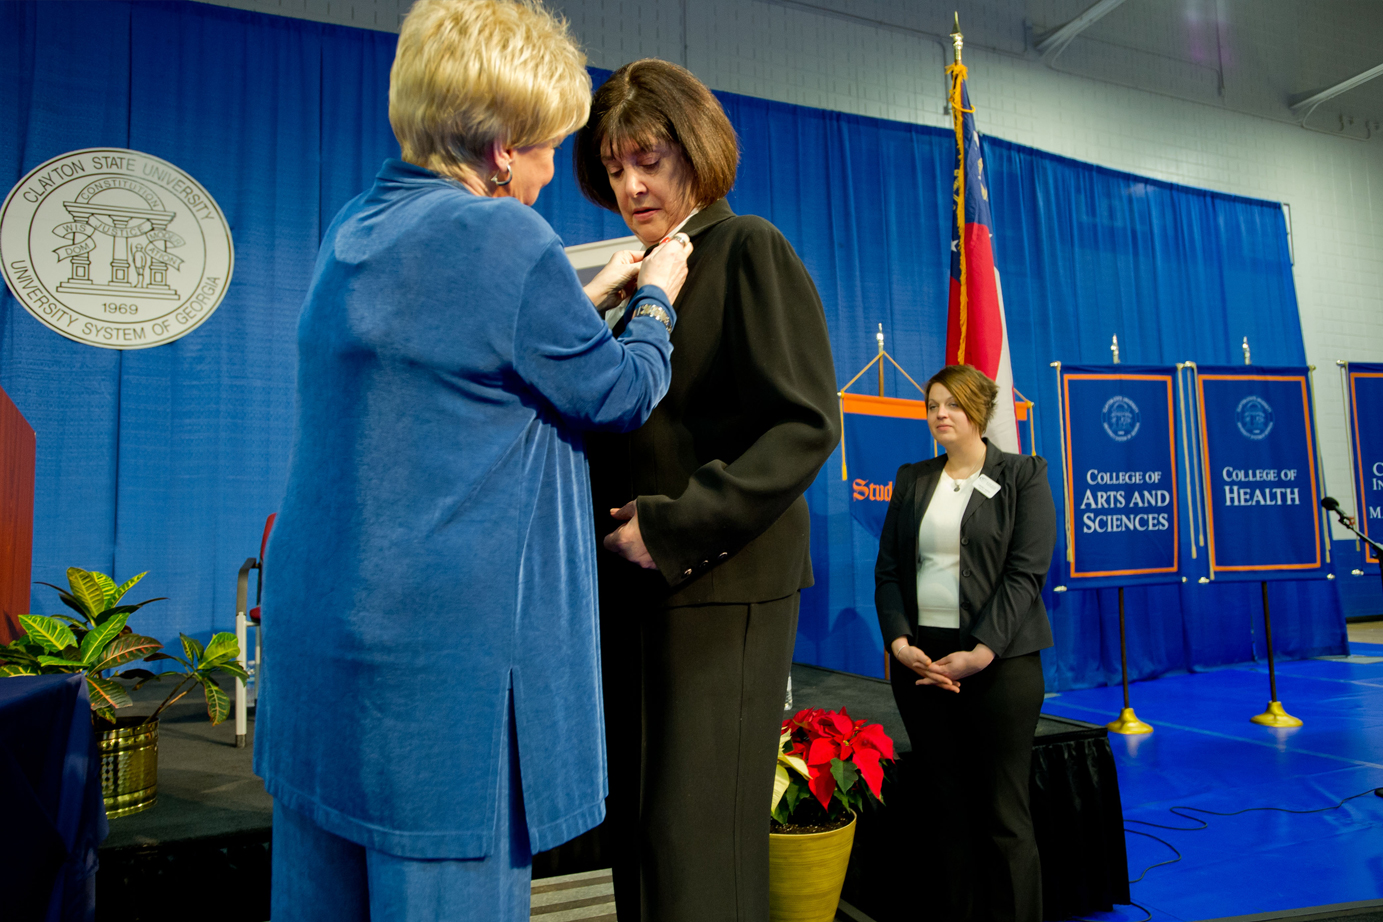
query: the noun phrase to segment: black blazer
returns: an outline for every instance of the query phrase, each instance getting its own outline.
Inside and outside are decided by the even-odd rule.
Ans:
[[[812,583],[809,549],[810,520],[803,494],[839,440],[835,374],[822,304],[807,270],[780,231],[760,217],[735,215],[723,199],[695,214],[683,228],[693,242],[688,277],[675,303],[677,322],[672,334],[672,377],[669,391],[640,430],[625,435],[595,434],[587,437],[598,538],[614,529],[608,510],[636,498],[641,533],[659,571],[644,571],[602,550],[602,581],[612,578],[670,605],[755,602],[785,597]]]
[[[962,646],[968,650],[977,642],[984,642],[999,657],[1014,657],[1052,646],[1053,640],[1041,593],[1051,563],[1056,536],[1056,519],[1045,458],[1005,453],[986,441],[987,451],[982,472],[1001,487],[992,498],[975,489],[962,517],[960,547],[960,623]],[[882,531],[876,567],[876,607],[886,650],[899,635],[915,640],[917,621],[916,579],[918,531],[947,460],[945,455],[900,467]]]

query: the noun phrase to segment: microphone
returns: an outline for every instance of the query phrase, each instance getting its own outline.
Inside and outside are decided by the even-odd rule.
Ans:
[[[1356,528],[1353,523],[1353,518],[1346,515],[1335,498],[1325,495],[1320,501],[1320,506],[1330,512],[1334,512],[1340,523],[1353,533],[1361,540],[1373,547],[1378,553],[1383,554],[1383,547]],[[1383,569],[1379,572],[1383,575]]]
[[[1320,500],[1320,506],[1328,512],[1333,512],[1341,524],[1353,531],[1349,518],[1341,508],[1338,501],[1334,498],[1327,495]]]

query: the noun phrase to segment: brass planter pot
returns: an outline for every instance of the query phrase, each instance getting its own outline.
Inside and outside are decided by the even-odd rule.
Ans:
[[[799,835],[776,833],[770,834],[769,915],[771,922],[830,922],[835,918],[851,852],[857,820],[853,819],[847,826],[825,832]]]
[[[157,799],[157,751],[159,725],[157,719],[144,724],[144,718],[118,718],[115,728],[97,732],[101,762],[100,766],[102,793],[108,819],[136,813],[154,805]]]

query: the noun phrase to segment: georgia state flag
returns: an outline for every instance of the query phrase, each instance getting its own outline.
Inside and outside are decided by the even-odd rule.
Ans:
[[[952,79],[951,102],[957,132],[958,164],[955,174],[946,354],[946,364],[968,364],[985,373],[999,385],[999,400],[985,435],[998,447],[1007,452],[1020,452],[1013,398],[1013,378],[1000,281],[994,262],[991,230],[992,220],[980,140],[968,94],[965,66],[957,63],[947,67]]]

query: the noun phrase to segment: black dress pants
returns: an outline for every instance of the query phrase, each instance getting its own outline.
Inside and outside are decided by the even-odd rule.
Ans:
[[[795,639],[799,594],[782,599],[753,604],[719,604],[643,610],[624,608],[612,597],[602,604],[602,662],[610,791],[607,801],[607,843],[611,844],[616,906],[620,922],[764,922],[768,917],[768,854],[769,812],[786,687]]]
[[[890,671],[892,689],[911,743],[907,777],[918,816],[909,818],[921,850],[917,872],[926,883],[918,892],[937,895],[940,905],[927,905],[927,918],[951,922],[1042,922],[1041,868],[1029,809],[1029,775],[1034,734],[1043,701],[1044,681],[1038,652],[1011,658],[996,658],[986,669],[960,681],[960,693],[914,684],[919,676],[895,660]],[[959,649],[959,630],[919,628],[915,642],[933,661]]]

